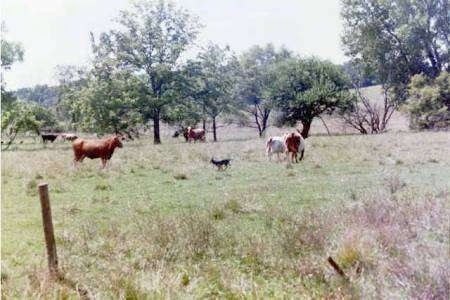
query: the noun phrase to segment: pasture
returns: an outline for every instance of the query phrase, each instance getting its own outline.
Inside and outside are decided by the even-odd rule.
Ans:
[[[159,298],[289,298],[301,296],[305,298],[405,298],[449,297],[449,246],[450,134],[445,132],[395,132],[378,135],[313,136],[308,138],[304,160],[288,169],[285,163],[269,162],[265,155],[265,140],[257,138],[255,132],[247,129],[222,129],[219,142],[186,144],[182,138],[172,139],[168,130],[163,137],[163,144],[156,146],[147,138],[125,142],[123,148],[116,150],[108,167],[101,171],[99,160],[85,160],[76,170],[71,167],[72,153],[69,143],[56,142],[45,146],[28,140],[2,153],[2,241],[2,294],[3,298],[74,298],[78,297],[136,299]],[[60,266],[65,279],[52,283],[45,277],[46,259],[37,185],[48,181]],[[209,162],[211,158],[233,158],[231,169],[219,173]],[[335,258],[349,278],[348,282],[341,279],[325,260],[329,255]]]

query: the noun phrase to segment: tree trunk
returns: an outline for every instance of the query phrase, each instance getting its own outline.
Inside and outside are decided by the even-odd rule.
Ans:
[[[256,111],[254,115],[255,119],[255,123],[257,126],[258,131],[259,135],[259,137],[262,137],[263,132],[263,128],[262,130],[259,120],[257,111],[255,110]]]
[[[301,134],[304,139],[305,139],[309,136],[309,132],[311,125],[312,121],[306,121],[302,122],[302,124],[303,126]]]
[[[156,111],[154,117],[153,116],[154,138],[154,144],[161,144],[160,133],[160,118],[159,111]]]
[[[270,110],[266,110],[265,108],[264,113],[262,120],[262,131],[260,137],[262,136],[267,128],[267,125],[270,113]]]
[[[203,119],[202,121],[202,125],[203,131],[204,129],[206,133],[206,119]]]
[[[217,142],[216,126],[216,117],[214,117],[212,118],[213,126],[213,138],[214,142]]]

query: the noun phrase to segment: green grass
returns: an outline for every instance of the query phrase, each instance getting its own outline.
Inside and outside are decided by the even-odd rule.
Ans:
[[[264,154],[264,140],[256,139],[253,133],[227,136],[220,143],[190,144],[167,138],[162,145],[154,146],[148,138],[127,143],[115,153],[108,168],[101,170],[99,160],[86,160],[75,169],[71,166],[72,152],[67,144],[42,145],[28,142],[2,153],[2,296],[19,298],[52,297],[75,297],[79,292],[74,286],[79,286],[91,296],[121,298],[212,297],[241,298],[292,297],[300,293],[308,297],[334,297],[364,295],[361,291],[367,282],[356,278],[350,287],[340,281],[325,263],[327,253],[334,253],[348,271],[353,272],[359,264],[365,267],[372,284],[377,288],[377,280],[383,280],[370,264],[383,255],[371,251],[362,235],[349,241],[345,231],[358,221],[350,217],[359,212],[353,206],[374,198],[374,203],[421,203],[422,199],[445,197],[444,213],[448,213],[448,190],[450,186],[450,158],[444,149],[450,149],[450,135],[446,133],[397,133],[369,136],[312,137],[308,139],[304,161],[290,169],[283,163],[268,162]],[[74,284],[48,282],[43,274],[46,266],[41,216],[36,186],[41,182],[48,182],[60,264],[66,279]],[[232,167],[220,173],[208,162],[212,156],[219,158],[233,158]],[[437,233],[429,232],[426,237],[448,244],[448,236],[443,239],[437,228]],[[404,295],[414,295],[405,287]]]

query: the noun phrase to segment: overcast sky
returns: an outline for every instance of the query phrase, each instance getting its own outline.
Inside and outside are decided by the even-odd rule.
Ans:
[[[208,40],[223,45],[228,44],[237,54],[255,44],[262,45],[270,42],[278,46],[283,45],[301,55],[314,55],[341,64],[345,59],[341,48],[340,37],[342,26],[339,15],[340,0],[176,0],[180,5],[199,17],[200,21],[204,26],[198,40],[198,45],[204,45]],[[24,62],[13,65],[12,70],[6,72],[5,77],[8,89],[32,86],[36,84],[55,84],[55,66],[63,64],[86,64],[89,60],[90,51],[89,32],[99,33],[108,30],[113,23],[111,19],[116,16],[119,10],[126,9],[129,5],[129,0],[1,0],[1,18],[5,23],[8,31],[5,36],[8,40],[21,42],[25,50]]]

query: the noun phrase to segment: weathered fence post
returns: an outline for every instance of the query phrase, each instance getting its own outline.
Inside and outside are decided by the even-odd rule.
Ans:
[[[346,280],[348,280],[348,278],[340,267],[334,260],[330,255],[327,260],[333,268],[340,276]]]
[[[56,247],[52,219],[50,203],[47,183],[43,183],[38,185],[40,198],[42,213],[43,223],[45,238],[47,252],[48,264],[49,271],[52,276],[56,276],[58,271],[58,265]]]

